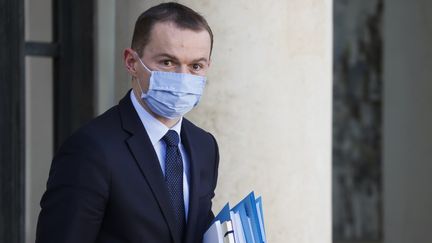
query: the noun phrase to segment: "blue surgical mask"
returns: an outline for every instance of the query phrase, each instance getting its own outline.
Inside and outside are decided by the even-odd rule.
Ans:
[[[174,119],[183,116],[198,104],[204,89],[206,82],[206,78],[203,76],[199,76],[190,74],[158,71],[152,71],[144,64],[140,58],[136,55],[142,65],[150,74],[148,91],[145,94],[138,79],[138,83],[142,93],[141,98],[153,112],[165,118]]]

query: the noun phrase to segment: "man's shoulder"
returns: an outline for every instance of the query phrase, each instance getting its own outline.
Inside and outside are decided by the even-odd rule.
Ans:
[[[92,119],[87,123],[82,126],[77,132],[91,133],[105,133],[111,131],[116,130],[116,128],[121,128],[121,121],[120,116],[119,107],[120,106],[117,105],[113,106],[113,107],[101,114]]]
[[[116,105],[111,108],[102,114],[92,119],[83,125],[71,134],[64,142],[62,146],[78,143],[81,143],[83,146],[93,144],[109,143],[109,141],[118,138],[124,134],[122,131],[119,110],[118,105]]]
[[[212,136],[211,133],[196,125],[191,121],[185,118],[183,118],[182,123],[182,129],[186,129],[189,133],[191,133],[195,135],[206,136]]]
[[[184,131],[185,132],[189,135],[196,141],[197,141],[202,145],[204,144],[209,145],[212,147],[217,147],[217,143],[215,137],[209,132],[199,127],[189,120],[185,118],[184,118],[182,122],[182,132]]]

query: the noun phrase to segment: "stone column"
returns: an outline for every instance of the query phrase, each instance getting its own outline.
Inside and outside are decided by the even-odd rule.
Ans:
[[[263,196],[265,220],[268,242],[331,243],[331,150],[332,48],[332,0],[282,0],[262,1],[250,0],[230,1],[226,0],[212,1],[186,0],[180,1],[203,14],[214,31],[215,41],[208,84],[201,105],[187,116],[198,125],[213,133],[218,140],[221,158],[218,184],[213,211],[218,212],[226,201],[235,204],[251,191]],[[121,63],[121,49],[129,46],[134,22],[141,12],[160,1],[146,1],[130,0],[117,2],[116,19],[116,55],[117,99],[128,89],[130,81]]]
[[[402,0],[388,0],[385,2],[384,35],[384,180],[385,243],[415,243],[432,242],[431,226],[432,222],[432,99],[432,16],[429,12],[432,8],[432,2],[427,0],[406,1]]]

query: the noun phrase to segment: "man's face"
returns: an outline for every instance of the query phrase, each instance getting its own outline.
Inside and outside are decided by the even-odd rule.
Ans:
[[[152,29],[148,44],[144,47],[141,59],[148,68],[153,71],[161,71],[183,73],[187,73],[201,76],[205,76],[210,64],[210,54],[211,42],[209,33],[205,30],[196,32],[191,30],[179,28],[171,22],[155,23]],[[145,93],[148,89],[148,85],[149,73],[140,63],[138,59],[133,64],[136,74],[134,75],[140,83]]]

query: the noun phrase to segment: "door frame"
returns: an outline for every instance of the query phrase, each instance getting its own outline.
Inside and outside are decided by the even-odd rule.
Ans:
[[[38,56],[53,57],[53,72],[54,152],[73,131],[92,118],[95,112],[94,103],[94,29],[95,1],[79,0],[75,1],[59,0],[52,0],[53,8],[53,41],[49,43],[25,41],[24,23],[24,0],[0,0],[0,163],[0,242],[21,243],[25,238],[25,168],[26,164],[25,151],[25,69],[24,62],[26,56]]]

